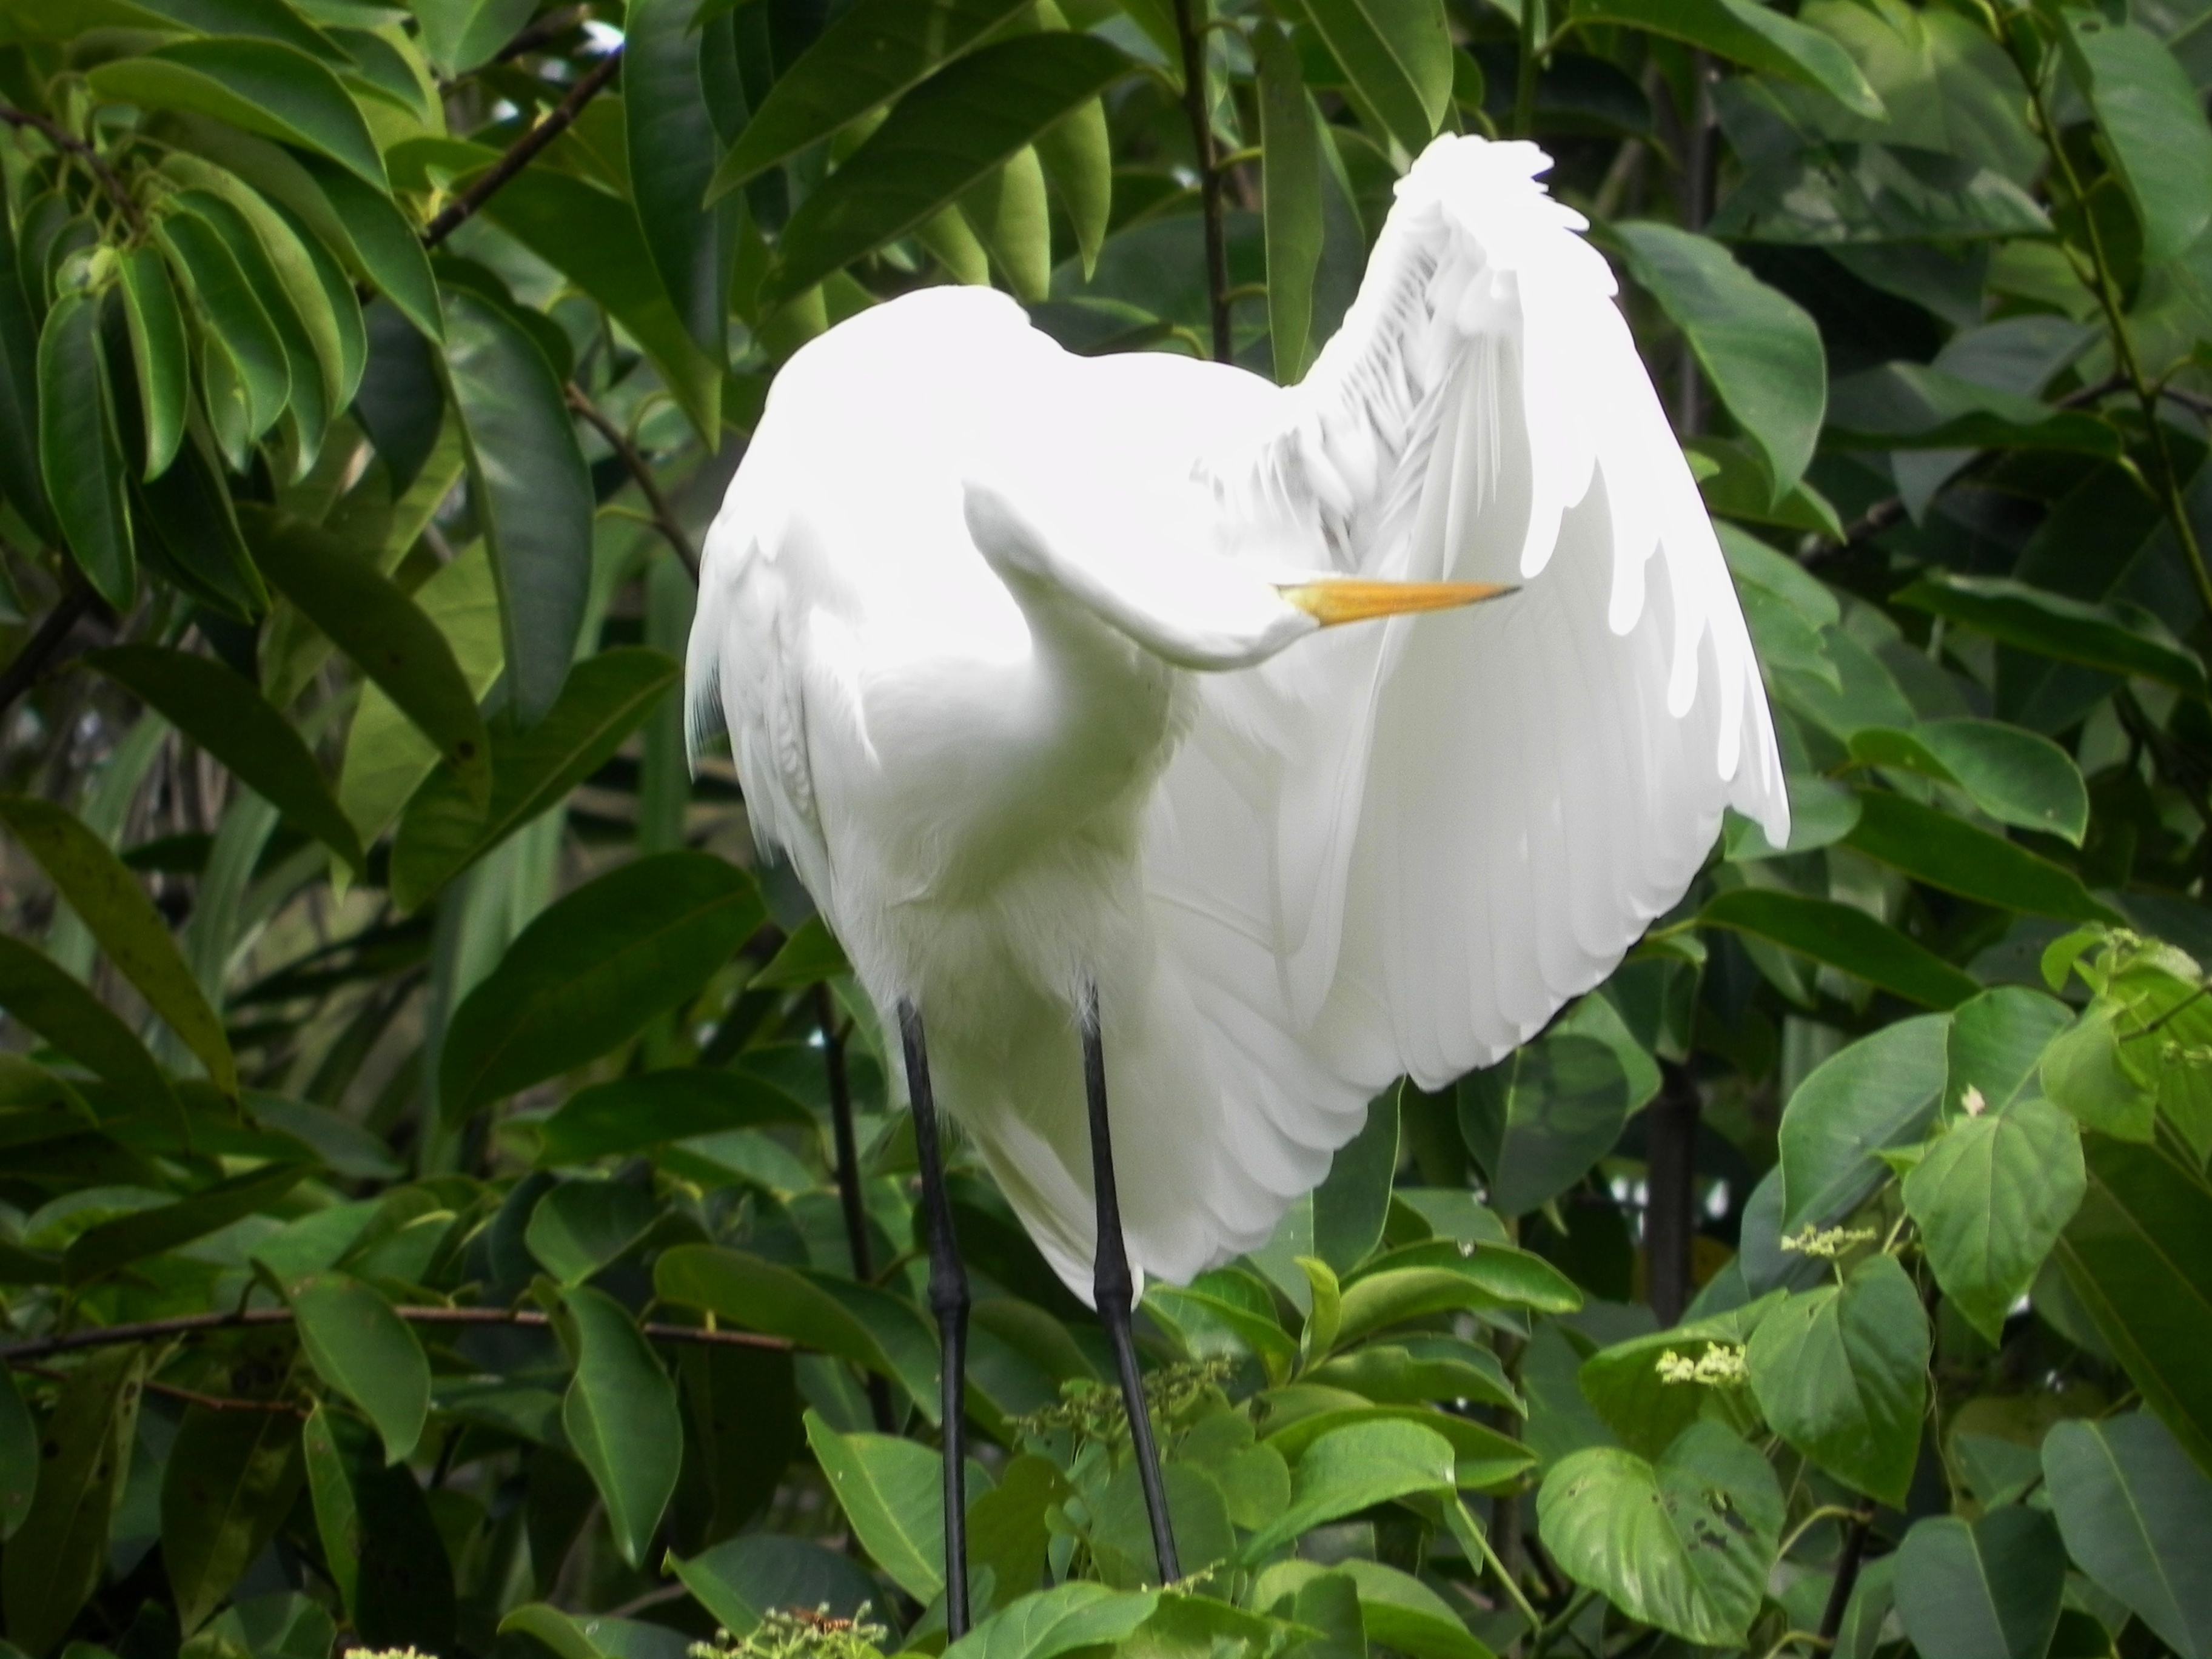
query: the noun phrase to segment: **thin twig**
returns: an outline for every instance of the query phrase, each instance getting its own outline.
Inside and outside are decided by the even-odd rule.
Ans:
[[[143,1385],[147,1392],[219,1412],[242,1411],[293,1416],[304,1420],[309,1413],[292,1402],[212,1395],[158,1381],[149,1381]],[[25,1363],[14,1368],[51,1380],[67,1382],[70,1374],[44,1365]]]
[[[1831,1593],[1823,1613],[1818,1634],[1825,1647],[1832,1650],[1855,1589],[1875,1514],[1871,1503],[1862,1505],[1845,1534]]]
[[[513,144],[493,164],[432,220],[420,235],[425,247],[436,246],[481,209],[489,199],[524,169],[576,119],[588,102],[611,82],[620,68],[623,46],[617,44],[576,84],[557,106]]]
[[[0,1347],[0,1363],[14,1365],[62,1352],[151,1340],[214,1330],[286,1324],[295,1318],[289,1308],[264,1308],[91,1328]],[[535,1310],[474,1307],[401,1306],[392,1310],[404,1322],[425,1325],[547,1327],[549,1316]],[[787,1339],[753,1333],[649,1322],[641,1327],[644,1334],[653,1340],[760,1348],[790,1352],[795,1346]]]
[[[135,235],[143,236],[148,228],[143,214],[120,179],[91,143],[75,136],[48,117],[0,103],[0,123],[38,131],[57,146],[81,160],[119,209]]]
[[[572,381],[565,387],[568,407],[598,430],[623,463],[648,502],[651,522],[687,569],[696,586],[700,576],[698,558],[690,539],[672,509],[651,468],[626,433],[591,400],[580,386]]]
[[[80,574],[23,647],[0,672],[0,715],[38,681],[51,659],[66,642],[76,626],[99,600],[90,584]]]
[[[1207,92],[1205,40],[1194,19],[1194,0],[1176,0],[1175,13],[1184,76],[1183,100],[1193,140],[1200,182],[1213,359],[1225,363],[1233,358],[1233,337],[1222,193],[1223,179],[1214,145]]]

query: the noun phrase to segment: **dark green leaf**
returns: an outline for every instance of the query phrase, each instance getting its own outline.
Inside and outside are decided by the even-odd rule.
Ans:
[[[2086,413],[2059,409],[2017,394],[1988,387],[1918,364],[1893,363],[1840,380],[1831,389],[1828,417],[1832,433],[1852,434],[1869,447],[1901,450],[2006,447],[2065,450],[2108,457],[2119,453],[2119,434],[2110,423]]]
[[[906,97],[872,136],[797,211],[786,228],[777,264],[762,290],[764,303],[789,298],[927,220],[1127,70],[1128,59],[1092,35],[1047,33],[1009,40],[961,58]]]
[[[1263,156],[1263,218],[1267,253],[1268,313],[1275,376],[1279,384],[1290,385],[1302,379],[1310,354],[1314,280],[1323,249],[1319,120],[1288,34],[1273,22],[1262,21],[1255,35]]]
[[[1419,154],[1435,133],[1449,104],[1453,76],[1451,39],[1442,0],[1307,0],[1312,22],[1354,87],[1409,153]]]
[[[674,1386],[653,1351],[625,1310],[605,1293],[580,1286],[567,1293],[563,1308],[575,1325],[578,1349],[574,1377],[562,1403],[562,1423],[569,1442],[601,1494],[617,1550],[627,1563],[639,1566],[678,1480],[683,1433]]]
[[[424,51],[441,74],[449,77],[475,68],[494,57],[529,21],[537,0],[417,0],[412,8],[420,21]]]
[[[826,1608],[831,1617],[855,1617],[865,1605],[880,1606],[881,1583],[853,1558],[810,1540],[766,1533],[755,1533],[731,1540],[686,1561],[670,1557],[667,1565],[722,1626],[740,1633],[751,1631],[765,1612],[791,1607]]]
[[[46,491],[41,468],[38,384],[39,313],[29,302],[24,276],[38,283],[41,277],[19,268],[16,237],[0,233],[0,490],[37,534],[50,541],[59,540]]]
[[[414,1333],[379,1292],[347,1274],[331,1272],[313,1275],[291,1287],[289,1294],[303,1350],[322,1381],[358,1406],[376,1426],[388,1464],[403,1465],[419,1441],[431,1399],[428,1363]]]
[[[1312,1195],[1314,1252],[1340,1273],[1349,1272],[1380,1245],[1400,1152],[1398,1089],[1394,1086],[1370,1102],[1365,1124],[1357,1136],[1336,1151],[1328,1175]]]
[[[233,38],[178,40],[141,56],[118,58],[95,67],[88,76],[95,91],[106,99],[149,109],[175,110],[213,118],[253,133],[313,150],[334,161],[380,191],[388,187],[380,157],[362,112],[331,70],[295,47],[272,40]]]
[[[443,1109],[454,1117],[597,1057],[634,1036],[651,1018],[690,998],[766,918],[756,884],[748,874],[708,854],[680,850],[641,859],[599,878],[560,900],[525,929],[493,973],[472,992],[454,1015],[440,1060]]]
[[[131,871],[75,817],[59,806],[27,796],[0,796],[0,819],[33,854],[115,965],[207,1067],[210,1076],[223,1094],[234,1096],[239,1086],[236,1066],[222,1024],[183,958],[165,921]]]
[[[595,497],[559,381],[530,338],[500,311],[473,295],[448,291],[447,388],[466,436],[471,481],[499,584],[507,675],[520,724],[532,726],[553,707],[569,671],[589,593]]]
[[[65,1276],[71,1284],[81,1284],[114,1269],[198,1239],[276,1203],[310,1171],[306,1164],[271,1165],[226,1178],[176,1201],[135,1212],[88,1228],[71,1242],[64,1257]]]
[[[1947,1044],[1951,1021],[1940,1016],[1923,1016],[1889,1025],[1831,1056],[1804,1079],[1786,1104],[1778,1136],[1784,1195],[1782,1232],[1834,1225],[1856,1209],[1887,1176],[1879,1152],[1917,1140],[1935,1119],[1947,1078]]]
[[[2056,835],[2080,846],[2088,822],[2088,797],[2077,765],[2065,750],[2043,735],[1996,720],[1964,718],[1923,722],[1907,732],[1867,726],[1850,738],[1852,757],[1865,763],[1906,770],[1962,788],[1978,809],[2002,823]]]
[[[292,726],[252,684],[210,659],[146,645],[125,645],[91,654],[87,661],[153,707],[283,813],[296,827],[319,838],[359,872],[365,865],[358,836],[343,812],[308,748]]]
[[[166,1077],[131,1029],[81,983],[30,945],[0,933],[0,1008],[137,1102],[180,1127],[183,1115]]]
[[[325,1556],[361,1639],[386,1647],[421,1646],[439,1652],[451,1645],[456,1614],[453,1571],[424,1495],[414,1473],[404,1464],[383,1465],[374,1435],[357,1420],[318,1405],[303,1431],[310,1491]]]
[[[1950,814],[1887,791],[1862,789],[1860,818],[1844,843],[1920,881],[1983,903],[2068,921],[2101,921],[2117,925],[2124,919],[2090,896],[2076,876],[2006,839],[1978,828]]]
[[[331,415],[329,375],[335,373],[335,326],[318,289],[295,298],[252,222],[229,201],[206,190],[187,190],[173,198],[179,211],[205,221],[222,240],[273,331],[283,357],[286,390],[284,410],[293,419],[287,434],[295,439],[296,470],[302,473],[313,463]],[[289,249],[306,284],[313,283],[303,249]],[[305,298],[314,310],[318,326],[311,329],[299,308],[298,298]],[[326,337],[320,348],[316,335]]]
[[[153,479],[167,470],[183,438],[190,385],[190,363],[182,313],[160,252],[143,245],[121,257],[122,290],[144,421],[145,478]]]
[[[781,1124],[811,1128],[815,1121],[801,1103],[768,1081],[731,1070],[683,1067],[592,1085],[571,1095],[540,1127],[539,1166],[556,1167],[633,1153],[691,1136]]]
[[[564,1182],[544,1195],[532,1212],[524,1241],[532,1255],[562,1285],[579,1285],[617,1258],[650,1227],[661,1212],[650,1192],[625,1182],[580,1180]]]
[[[1115,1470],[1093,1508],[1087,1535],[1095,1567],[1103,1583],[1122,1591],[1141,1589],[1157,1581],[1159,1571],[1140,1479],[1133,1463]],[[1161,1470],[1170,1521],[1180,1558],[1190,1564],[1189,1571],[1202,1572],[1228,1561],[1236,1553],[1236,1534],[1222,1486],[1206,1469],[1181,1461],[1170,1462]]]
[[[137,526],[151,534],[187,583],[204,592],[218,606],[241,620],[255,619],[270,609],[270,593],[245,544],[232,501],[205,431],[196,422],[173,463],[160,478],[138,486]]]
[[[2079,1133],[2064,1114],[2039,1097],[1955,1121],[1905,1178],[1903,1194],[1907,1212],[1919,1227],[1930,1266],[1948,1299],[1978,1330],[1996,1342],[2011,1304],[2027,1290],[2060,1232],[2081,1202],[2085,1184]]]
[[[2106,1592],[2126,1604],[2183,1659],[2203,1659],[2212,1651],[2212,1572],[2208,1571],[2203,1543],[2212,1535],[2212,1479],[2196,1468],[2155,1417],[2138,1411],[2100,1422],[2069,1420],[2055,1425],[2042,1443],[2042,1464],[2053,1510],[2069,1553]]]
[[[246,447],[278,419],[290,395],[290,370],[282,339],[231,247],[212,223],[197,214],[180,212],[164,218],[156,232],[173,259],[181,267],[205,319],[201,355],[201,373],[210,418],[233,467],[241,471]]]
[[[1936,1008],[1949,1008],[1979,991],[1978,982],[1899,932],[1854,907],[1778,890],[1746,888],[1724,893],[1710,901],[1699,915],[1700,925],[1726,927],[1759,938],[1841,969],[1909,1000]]]
[[[2142,676],[2202,696],[2208,691],[2203,665],[2187,647],[2179,643],[2151,613],[2122,599],[2094,605],[2008,579],[1946,574],[1917,580],[1893,597],[1896,603],[1932,612],[2021,649],[2118,674]]]
[[[719,365],[721,360],[736,224],[733,203],[712,210],[702,206],[720,145],[700,73],[702,36],[693,28],[691,0],[633,0],[626,14],[623,83],[630,196],[662,286],[691,339]]]
[[[41,1464],[39,1432],[16,1386],[13,1370],[0,1365],[0,1542],[13,1537],[31,1510]]]
[[[1577,22],[1618,23],[1679,40],[1753,69],[1827,94],[1856,114],[1878,120],[1887,112],[1851,57],[1831,37],[1750,0],[1583,0],[1574,8]]]
[[[293,1504],[304,1479],[300,1419],[285,1410],[213,1410],[194,1405],[187,1410],[170,1451],[161,1486],[162,1560],[184,1631],[193,1632],[215,1611],[270,1543]]]
[[[831,24],[801,58],[781,76],[713,176],[708,198],[720,198],[772,167],[893,100],[1024,9],[1019,0],[860,0]]]
[[[338,234],[326,239],[332,246],[351,252],[349,266],[391,300],[428,338],[441,342],[446,338],[438,290],[426,253],[411,225],[386,194],[336,164],[310,157],[301,159],[316,187],[324,214],[337,221]],[[295,201],[286,204],[306,216],[308,210]]]
[[[1502,1063],[1462,1079],[1457,1087],[1460,1132],[1486,1174],[1489,1201],[1504,1215],[1520,1215],[1538,1209],[1576,1183],[1614,1144],[1636,1101],[1626,1071],[1613,1049],[1588,1035],[1553,1034],[1516,1050]]]
[[[2068,17],[2063,38],[2076,78],[2090,106],[2107,153],[2126,189],[2142,228],[2143,264],[2160,264],[2184,252],[2212,220],[2212,138],[2200,97],[2180,63],[2157,37],[2141,27],[2092,15]]]
[[[119,611],[128,613],[136,598],[136,562],[127,503],[127,472],[114,417],[99,326],[100,301],[95,297],[76,292],[62,297],[47,315],[38,348],[40,428],[39,453],[47,498],[73,557],[100,595]]]
[[[1897,1611],[1919,1652],[1956,1659],[2040,1659],[2049,1646],[2065,1586],[2065,1553],[2050,1516],[2025,1507],[2006,1507],[1990,1511],[1972,1525],[1954,1516],[1927,1518],[1914,1525],[1898,1553],[1894,1581]]]

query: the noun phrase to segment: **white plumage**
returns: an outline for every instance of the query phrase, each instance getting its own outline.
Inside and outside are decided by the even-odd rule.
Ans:
[[[926,1018],[938,1097],[968,1129],[1047,1258],[1087,1298],[1095,1230],[1075,1009],[1085,981],[1098,985],[1124,1224],[1134,1266],[1178,1281],[1262,1242],[1399,1074],[1433,1087],[1507,1053],[1604,975],[1698,871],[1731,805],[1785,842],[1789,811],[1758,667],[1715,536],[1579,217],[1546,194],[1534,146],[1443,137],[1409,172],[1345,325],[1297,388],[1176,356],[1070,356],[989,290],[930,289],[855,316],[793,356],[708,538],[688,675],[694,744],[726,724],[757,836],[790,854],[881,1010],[909,998]],[[1280,590],[1310,574],[1519,583],[1496,604],[1323,631]]]

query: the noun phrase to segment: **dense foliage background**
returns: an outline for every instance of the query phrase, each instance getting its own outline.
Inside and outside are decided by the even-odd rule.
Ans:
[[[1186,1583],[1158,1588],[1102,1341],[975,1166],[955,1158],[960,1233],[976,1273],[974,1657],[1735,1653],[2212,1654],[2212,1006],[2197,958],[2209,959],[2212,303],[2212,15],[2193,0],[0,0],[0,1610],[9,1653],[321,1656],[337,1641],[449,1654],[672,1656],[719,1628],[757,1659],[943,1646],[933,1334],[921,1308],[912,1146],[875,1023],[790,875],[753,860],[727,762],[688,778],[674,695],[700,538],[780,362],[826,325],[918,283],[1000,283],[1073,349],[1212,351],[1293,380],[1341,315],[1408,158],[1439,129],[1539,137],[1607,255],[1722,530],[1777,702],[1798,823],[1786,850],[1738,822],[1682,907],[1536,1043],[1442,1096],[1395,1091],[1267,1251],[1144,1303]]]

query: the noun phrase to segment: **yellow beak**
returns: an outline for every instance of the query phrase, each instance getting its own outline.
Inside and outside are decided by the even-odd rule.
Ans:
[[[1277,588],[1288,603],[1314,617],[1324,627],[1405,613],[1452,609],[1486,601],[1517,591],[1511,586],[1468,582],[1413,582],[1345,578],[1325,578]]]

